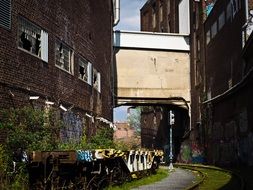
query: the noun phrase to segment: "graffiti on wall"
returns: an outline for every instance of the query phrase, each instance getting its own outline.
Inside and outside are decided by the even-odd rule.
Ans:
[[[82,119],[79,115],[74,113],[70,111],[63,113],[63,119],[64,127],[65,128],[61,129],[60,134],[61,137],[64,142],[68,142],[70,140],[79,142],[83,134],[83,123]]]
[[[200,144],[194,141],[184,140],[186,141],[182,142],[180,149],[180,154],[178,156],[177,160],[182,163],[203,163],[204,161],[203,149]]]
[[[238,113],[230,120],[223,124],[220,122],[213,123],[211,136],[209,144],[211,145],[215,144],[215,146],[210,146],[212,154],[212,159],[213,163],[218,163],[223,165],[237,163],[242,163],[248,165],[253,165],[253,133],[249,131],[248,124],[248,120],[247,109],[243,109],[240,113]]]
[[[253,164],[253,133],[251,132],[249,133],[248,134],[248,135],[244,137],[239,140],[239,158],[241,162],[247,165],[252,166]]]

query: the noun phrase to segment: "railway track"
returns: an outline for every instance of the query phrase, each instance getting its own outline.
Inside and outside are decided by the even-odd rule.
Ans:
[[[222,189],[235,190],[244,190],[245,188],[245,184],[243,178],[239,175],[234,172],[220,168],[212,166],[203,165],[193,164],[175,164],[175,168],[176,167],[193,171],[198,173],[200,177],[199,178],[194,184],[186,188],[186,190],[192,190],[201,189],[201,187],[205,185],[203,184],[209,180],[212,180],[212,176],[210,176],[203,170],[212,170],[222,172],[225,174],[229,174],[231,177],[230,185],[228,186],[223,186]]]

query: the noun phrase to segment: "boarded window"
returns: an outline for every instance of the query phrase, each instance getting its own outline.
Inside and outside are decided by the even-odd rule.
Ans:
[[[4,27],[5,28],[10,29],[11,27],[11,0],[0,0],[0,26]]]

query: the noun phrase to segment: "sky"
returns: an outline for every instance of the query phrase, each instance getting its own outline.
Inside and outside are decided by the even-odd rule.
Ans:
[[[114,26],[114,30],[125,30],[136,31],[140,31],[140,10],[147,0],[120,0],[120,20],[119,24],[115,27]]]
[[[140,10],[147,0],[120,0],[120,20],[118,25],[114,27],[114,30],[125,30],[136,31],[140,31]],[[114,122],[122,122],[127,120],[127,106],[120,106],[122,107],[115,108],[114,111]]]

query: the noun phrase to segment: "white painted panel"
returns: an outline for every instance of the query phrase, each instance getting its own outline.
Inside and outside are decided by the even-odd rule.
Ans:
[[[98,87],[98,92],[102,93],[101,92],[101,74],[99,73],[97,73]]]
[[[188,51],[190,50],[189,41],[189,36],[187,35],[177,34],[159,33],[141,32],[119,31],[115,31],[114,34],[114,46],[117,47],[135,48],[148,49],[172,50],[184,51]]]
[[[89,61],[88,66],[88,84],[91,85],[92,85],[92,65]]]
[[[41,56],[42,60],[45,60],[43,61],[48,62],[48,33],[42,30],[41,31]]]

